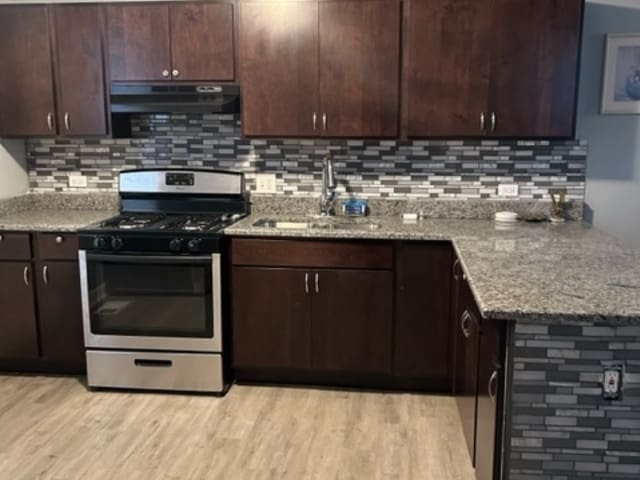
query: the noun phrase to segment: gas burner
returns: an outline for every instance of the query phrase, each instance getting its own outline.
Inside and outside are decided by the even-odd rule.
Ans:
[[[124,214],[106,221],[101,224],[101,228],[107,229],[128,230],[138,230],[146,228],[162,220],[166,216],[159,214]]]

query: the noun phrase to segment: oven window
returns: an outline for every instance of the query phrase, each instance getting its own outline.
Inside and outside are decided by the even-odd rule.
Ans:
[[[190,263],[180,262],[155,262],[141,257],[137,260],[118,261],[116,256],[107,261],[92,259],[88,256],[87,261],[91,330],[93,334],[140,336],[213,338],[213,306],[211,261]]]

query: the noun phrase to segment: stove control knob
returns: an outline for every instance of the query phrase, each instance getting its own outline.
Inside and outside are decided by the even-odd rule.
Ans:
[[[182,238],[175,238],[170,241],[169,246],[169,247],[172,252],[179,252],[182,250],[183,242],[184,242]]]
[[[96,236],[93,241],[93,245],[95,249],[97,249],[101,250],[106,248],[107,246],[107,242],[105,237],[100,236]]]
[[[123,246],[123,242],[122,238],[118,237],[114,237],[111,242],[111,248],[114,250],[121,250]]]
[[[199,252],[200,250],[200,246],[202,242],[202,239],[198,238],[193,238],[195,239],[190,240],[188,244],[188,248],[190,252],[195,253]]]

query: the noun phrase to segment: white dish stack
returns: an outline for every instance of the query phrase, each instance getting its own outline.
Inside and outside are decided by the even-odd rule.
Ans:
[[[518,214],[514,212],[506,211],[496,212],[495,217],[495,222],[502,224],[512,224],[518,222]]]

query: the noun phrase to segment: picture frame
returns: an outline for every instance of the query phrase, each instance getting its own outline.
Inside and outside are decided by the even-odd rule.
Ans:
[[[640,114],[640,33],[637,34],[610,34],[606,36],[601,112],[601,114]]]

